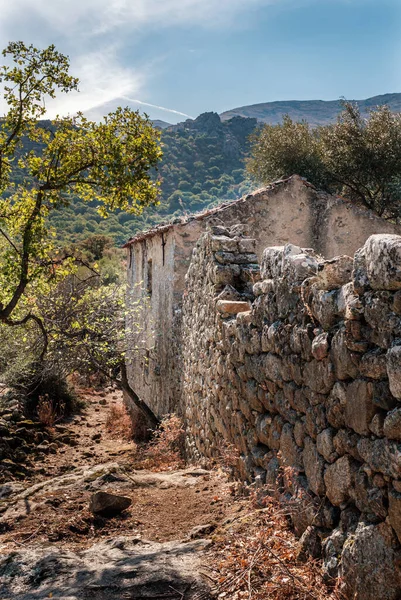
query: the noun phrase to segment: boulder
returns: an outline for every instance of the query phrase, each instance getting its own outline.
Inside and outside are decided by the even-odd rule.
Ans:
[[[89,510],[95,515],[99,515],[105,517],[113,517],[125,510],[132,504],[132,500],[130,498],[101,491],[97,491],[91,496],[89,504]]]

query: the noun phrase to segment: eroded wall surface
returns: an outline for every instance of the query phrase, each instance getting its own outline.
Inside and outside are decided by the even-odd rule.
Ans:
[[[264,484],[290,501],[294,526],[306,548],[319,548],[324,557],[325,577],[342,576],[345,596],[358,600],[396,600],[401,594],[401,236],[374,234],[352,258],[345,256],[327,262],[312,251],[289,244],[265,249],[259,274],[255,262],[256,241],[239,237],[234,231],[216,229],[202,236],[195,248],[187,277],[183,306],[182,339],[183,374],[181,400],[190,437],[187,450],[194,456],[211,456],[220,451],[222,444],[231,443],[239,452],[238,470],[243,478]]]
[[[188,227],[172,228],[139,241],[129,248],[128,257],[128,314],[138,321],[138,335],[128,339],[129,349],[127,367],[130,384],[141,399],[145,401],[159,417],[177,410],[177,401],[180,397],[181,359],[181,302],[185,276],[189,263],[193,247],[202,232],[199,223],[195,222]],[[130,328],[127,318],[127,333]]]

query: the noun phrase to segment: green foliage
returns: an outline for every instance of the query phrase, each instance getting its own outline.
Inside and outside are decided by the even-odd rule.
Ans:
[[[323,167],[319,149],[319,135],[317,129],[313,130],[306,122],[295,122],[288,116],[284,116],[282,124],[276,125],[265,125],[260,132],[253,136],[252,154],[247,163],[248,170],[255,180],[265,183],[271,182],[296,173],[305,177],[314,184],[318,179],[323,186],[325,169]]]
[[[295,173],[305,177],[316,186],[329,192],[340,194],[373,210],[383,217],[399,221],[401,217],[401,113],[393,114],[386,105],[370,110],[368,118],[362,118],[356,105],[345,102],[343,111],[339,117],[337,123],[312,129],[305,122],[295,123],[288,116],[284,118],[283,123],[275,126],[267,125],[254,137],[251,156],[247,164],[248,171],[258,182],[267,183],[281,177],[289,176]]]
[[[161,156],[158,132],[137,112],[120,108],[110,114],[100,123],[90,122],[81,113],[75,117],[57,118],[49,128],[43,127],[38,120],[43,114],[46,97],[55,97],[56,92],[68,92],[77,88],[78,80],[68,75],[69,65],[68,58],[57,52],[53,45],[42,51],[19,42],[9,44],[3,53],[14,60],[14,67],[3,67],[0,72],[0,80],[4,86],[4,96],[10,110],[0,124],[0,190],[3,194],[0,200],[0,320],[11,325],[11,316],[24,304],[23,297],[44,292],[64,277],[71,269],[72,261],[58,253],[53,242],[54,233],[49,225],[49,218],[57,209],[61,212],[77,198],[94,206],[100,217],[108,216],[109,211],[118,210],[139,215],[145,206],[156,203],[159,184],[151,176],[151,169],[155,169]],[[85,219],[74,224],[77,233],[85,231]],[[29,310],[14,323],[26,318],[34,318]]]
[[[94,202],[84,203],[76,196],[69,206],[54,210],[48,219],[57,231],[57,239],[64,244],[79,243],[91,233],[110,236],[116,245],[121,245],[131,236],[158,223],[190,213],[200,211],[224,201],[234,199],[251,189],[244,168],[244,160],[249,150],[249,136],[256,128],[256,120],[238,117],[222,124],[217,114],[207,113],[194,120],[172,126],[161,132],[163,155],[159,170],[154,176],[160,184],[160,204],[156,207],[148,207],[139,215],[117,210],[105,219],[100,219]]]

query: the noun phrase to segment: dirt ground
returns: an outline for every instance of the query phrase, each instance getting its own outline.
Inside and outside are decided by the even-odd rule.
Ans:
[[[50,542],[55,545],[73,549],[86,548],[98,541],[114,535],[136,535],[146,540],[161,542],[186,539],[195,527],[209,525],[213,528],[243,509],[242,503],[233,499],[231,487],[225,476],[218,472],[209,472],[198,469],[184,469],[182,481],[174,482],[174,472],[166,471],[158,480],[155,474],[148,473],[148,480],[139,484],[131,479],[139,470],[131,468],[138,463],[138,451],[136,443],[117,438],[106,429],[106,421],[111,407],[122,403],[121,394],[113,389],[106,392],[87,391],[84,398],[86,405],[81,414],[64,424],[74,441],[74,445],[63,445],[53,454],[46,455],[41,462],[41,472],[24,483],[24,487],[73,473],[78,466],[87,468],[113,463],[113,467],[106,466],[103,473],[82,484],[65,487],[48,485],[31,496],[30,507],[4,514],[0,526],[0,553],[9,552],[26,543]],[[133,500],[130,508],[112,519],[95,516],[89,511],[89,497],[98,489],[127,496]]]

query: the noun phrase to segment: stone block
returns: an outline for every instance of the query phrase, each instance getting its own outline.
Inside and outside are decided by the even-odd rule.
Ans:
[[[343,592],[346,598],[351,598],[355,600],[399,600],[401,587],[401,571],[396,549],[395,537],[388,523],[381,523],[377,525],[366,524],[362,520],[358,525],[354,534],[350,535],[345,542],[341,557],[341,565],[339,574],[343,581]]]
[[[374,415],[379,409],[373,402],[372,388],[366,380],[358,379],[347,385],[345,412],[345,424],[361,435],[368,435],[370,432],[369,425]]]
[[[401,441],[401,408],[396,408],[388,413],[384,421],[383,430],[385,437],[396,440]]]
[[[354,482],[356,468],[354,463],[349,456],[346,455],[341,457],[334,463],[327,467],[324,476],[324,480],[326,487],[326,494],[331,503],[337,506],[339,506],[348,500],[351,495]]]
[[[389,381],[390,390],[393,396],[398,399],[401,399],[401,345],[396,345],[388,350],[386,358],[387,358],[387,370]]]
[[[324,458],[329,464],[333,462],[339,457],[335,449],[333,440],[336,432],[333,428],[327,428],[317,435],[316,442],[316,446],[318,451]]]
[[[298,470],[303,470],[302,452],[297,445],[294,438],[293,431],[293,427],[287,422],[282,429],[280,440],[280,453],[282,462],[285,466],[289,466],[294,468]]]
[[[389,521],[392,527],[396,534],[398,539],[401,544],[401,494],[395,490],[390,490],[389,495],[389,506],[388,511]]]
[[[242,312],[246,312],[250,310],[251,306],[249,302],[245,301],[218,300],[216,306],[218,311],[222,314],[230,315],[234,315]]]
[[[369,237],[364,246],[366,269],[370,287],[379,290],[396,290],[401,289],[401,236],[388,234],[376,234]]]
[[[312,353],[313,357],[317,360],[321,360],[327,357],[329,349],[328,334],[325,332],[318,335],[313,339],[312,344]]]
[[[303,461],[306,475],[310,489],[318,496],[324,496],[325,492],[325,485],[323,476],[325,463],[324,460],[317,450],[316,445],[308,435],[304,440]]]

